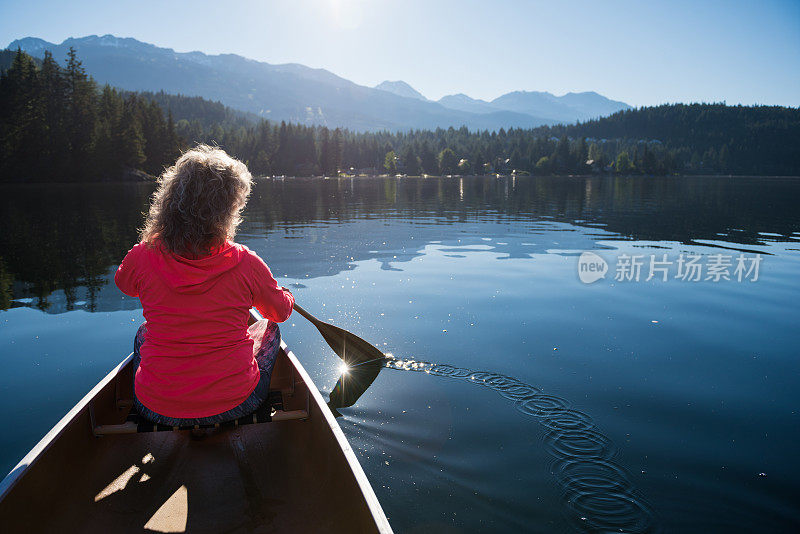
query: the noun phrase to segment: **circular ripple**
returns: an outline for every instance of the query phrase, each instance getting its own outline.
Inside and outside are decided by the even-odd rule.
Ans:
[[[501,396],[510,400],[517,400],[531,398],[540,394],[540,390],[538,388],[525,384],[513,384],[506,387],[496,389]]]
[[[455,367],[448,364],[434,364],[430,369],[430,374],[447,377],[451,376],[456,369]]]
[[[493,373],[485,372],[477,371],[479,372],[474,372],[470,374],[469,378],[474,381],[481,384],[488,385],[488,380],[494,380],[501,377]]]
[[[496,375],[492,377],[485,380],[485,383],[491,388],[496,390],[507,389],[514,386],[518,386],[525,385],[518,381],[518,380],[500,375]]]
[[[624,470],[613,462],[602,459],[582,459],[568,458],[570,459],[556,461],[553,466],[553,473],[568,493],[582,491],[627,492],[631,491],[632,487]]]
[[[545,435],[544,442],[549,452],[560,459],[610,459],[614,453],[614,447],[610,440],[594,429],[589,430],[571,430],[567,431],[557,430],[552,430]]]
[[[590,416],[580,411],[572,409],[565,409],[563,410],[555,410],[547,414],[546,418],[542,421],[542,425],[554,430],[570,431],[571,430],[588,430],[594,428],[595,425]]]
[[[555,411],[562,410],[567,408],[567,402],[560,398],[548,395],[539,394],[531,397],[520,399],[515,402],[515,408],[524,414],[536,417],[545,417]]]
[[[471,370],[463,368],[454,368],[452,372],[448,376],[452,378],[466,378],[470,377],[473,373]]]
[[[456,367],[448,364],[435,364],[410,360],[387,361],[387,367],[403,370],[426,371],[434,375],[467,380],[491,388],[505,398],[515,401],[515,408],[524,414],[540,418],[543,426],[550,430],[544,437],[545,448],[557,459],[553,462],[552,471],[562,489],[568,506],[577,514],[574,519],[579,530],[595,532],[650,532],[653,528],[653,515],[647,504],[637,497],[625,470],[611,461],[615,450],[611,441],[598,431],[590,416],[578,410],[570,409],[566,400],[554,396],[542,394],[539,389],[513,378],[493,373]]]
[[[651,532],[653,522],[653,515],[647,504],[630,493],[610,492],[584,491],[568,496],[567,503],[583,521],[581,527],[590,531],[608,531],[638,533]]]

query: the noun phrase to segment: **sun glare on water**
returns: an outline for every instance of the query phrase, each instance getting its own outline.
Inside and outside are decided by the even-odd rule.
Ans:
[[[339,366],[339,374],[344,375],[348,373],[350,368],[349,367],[346,362],[342,362]]]

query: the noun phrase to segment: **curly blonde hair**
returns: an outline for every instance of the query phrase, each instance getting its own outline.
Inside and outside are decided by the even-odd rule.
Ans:
[[[152,246],[158,245],[175,254],[194,258],[201,257],[233,238],[237,227],[241,221],[240,213],[246,204],[251,189],[252,177],[245,164],[231,157],[222,149],[201,144],[179,156],[175,164],[164,171],[159,180],[159,187],[153,195],[147,217],[140,236],[142,241]]]

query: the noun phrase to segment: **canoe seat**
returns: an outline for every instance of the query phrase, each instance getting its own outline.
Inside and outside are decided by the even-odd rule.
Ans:
[[[242,425],[265,423],[275,421],[305,419],[309,416],[307,410],[298,410],[284,411],[283,394],[282,390],[270,390],[268,398],[255,412],[234,420],[216,424],[179,426],[175,427],[153,423],[140,416],[131,401],[117,401],[122,405],[130,405],[131,409],[124,424],[92,426],[95,436],[99,436],[115,434],[125,434],[199,429],[230,428],[235,428]]]

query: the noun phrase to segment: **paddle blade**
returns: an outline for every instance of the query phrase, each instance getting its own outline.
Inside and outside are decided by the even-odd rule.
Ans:
[[[386,357],[384,353],[366,341],[352,333],[330,324],[318,321],[315,325],[328,344],[341,359],[349,366],[353,366],[374,360],[382,360]]]
[[[349,407],[353,405],[363,394],[375,380],[379,373],[385,366],[383,358],[343,369],[341,376],[334,387],[329,396],[330,400],[328,406],[335,415],[340,415],[337,409]]]

